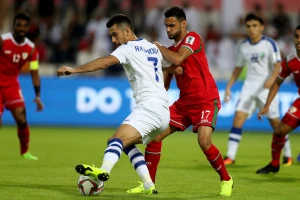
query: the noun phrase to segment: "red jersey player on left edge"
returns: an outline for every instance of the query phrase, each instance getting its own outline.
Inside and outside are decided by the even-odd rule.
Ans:
[[[4,107],[9,110],[14,118],[18,128],[18,135],[20,143],[21,153],[22,158],[29,160],[38,160],[38,158],[29,153],[28,149],[29,145],[29,130],[26,118],[26,113],[24,101],[18,79],[21,68],[26,62],[29,62],[32,79],[36,96],[34,101],[37,105],[37,111],[41,111],[43,109],[43,105],[40,99],[40,78],[38,72],[38,54],[34,44],[34,43],[24,36],[28,33],[30,26],[30,17],[24,13],[20,13],[15,16],[13,24],[13,33],[8,33],[1,35],[0,40],[0,129],[2,125],[2,120],[1,116],[4,111]]]
[[[284,147],[286,140],[285,136],[291,132],[295,129],[300,126],[300,98],[297,98],[293,103],[289,110],[286,113],[279,124],[275,129],[273,133],[272,141],[271,146],[271,151],[272,159],[270,163],[264,167],[257,170],[256,173],[258,174],[262,174],[277,173],[280,168],[280,155],[283,147]],[[268,111],[271,103],[278,91],[280,87],[283,82],[288,76],[292,74],[294,76],[294,80],[298,89],[298,93],[300,94],[300,40],[300,24],[294,29],[294,41],[296,52],[289,55],[282,63],[281,68],[279,74],[277,78],[274,82],[270,89],[267,100],[264,107],[259,111],[258,117],[261,121],[263,115],[269,112]]]

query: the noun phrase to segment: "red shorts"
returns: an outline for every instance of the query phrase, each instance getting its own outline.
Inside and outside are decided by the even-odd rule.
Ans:
[[[288,111],[284,116],[281,121],[285,124],[295,129],[296,128],[300,125],[300,98],[296,99]]]
[[[4,109],[4,107],[9,110],[12,110],[18,107],[25,107],[23,96],[18,82],[14,82],[14,83],[8,86],[0,86],[0,115],[3,113]]]
[[[221,104],[219,99],[215,99],[207,102],[201,102],[197,105],[192,105],[184,104],[178,101],[177,101],[172,105],[170,107],[170,124],[176,127],[181,131],[183,131],[189,127],[191,124],[192,126],[193,132],[197,132],[198,128],[201,126],[209,126],[213,128],[214,129],[216,122],[218,112],[221,108]]]

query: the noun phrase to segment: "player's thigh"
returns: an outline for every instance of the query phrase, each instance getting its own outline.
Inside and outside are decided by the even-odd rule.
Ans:
[[[283,126],[281,127],[286,127],[285,129],[281,128],[282,129],[276,129],[276,132],[279,132],[279,134],[286,134],[295,129],[300,125],[300,98],[296,99],[292,105],[286,113],[282,119],[280,124],[278,125],[285,124],[286,126],[281,125]]]
[[[176,127],[176,131],[183,131],[189,127],[192,123],[191,119],[189,117],[188,113],[188,109],[189,105],[187,105],[183,104],[178,101],[177,101],[172,105],[170,107],[170,125],[174,127]]]
[[[190,106],[188,111],[189,113],[189,117],[191,118],[192,122],[192,127],[194,133],[198,132],[199,127],[211,127],[211,128],[213,131],[217,122],[217,116],[219,111],[221,107],[221,104],[219,99],[215,99],[210,101],[204,102],[199,102],[199,104],[194,106]]]
[[[170,115],[168,106],[163,104],[159,102],[152,101],[148,101],[148,102],[141,103],[135,107],[135,108],[130,115],[126,118],[122,124],[126,124],[130,125],[136,129],[139,133],[144,144],[148,144],[150,142],[160,133],[164,131],[168,127],[170,119]]]
[[[251,116],[254,112],[256,108],[256,103],[253,96],[244,92],[242,92],[236,105],[236,109],[235,110],[237,114],[238,110],[240,112],[249,114],[247,116],[244,120],[248,119],[247,118],[247,117]],[[234,121],[234,123],[240,123],[237,121],[235,122],[235,120],[240,120],[237,117]]]
[[[120,139],[123,143],[124,148],[125,148],[133,144],[139,143],[141,140],[141,135],[137,129],[132,126],[128,124],[121,124],[120,126],[114,134],[109,140],[116,138]]]
[[[169,125],[169,126],[162,132],[155,137],[154,141],[156,142],[160,142],[165,138],[178,130],[178,128],[170,124]]]
[[[14,116],[15,117],[21,117],[21,116],[25,117],[24,113],[25,107],[24,99],[23,96],[22,92],[18,83],[17,82],[12,84],[7,87],[3,88],[1,95],[2,95],[2,100],[6,109],[12,111],[12,113]]]

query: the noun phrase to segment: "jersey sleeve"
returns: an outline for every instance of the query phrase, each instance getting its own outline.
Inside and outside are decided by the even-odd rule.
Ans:
[[[31,56],[29,59],[29,64],[30,70],[36,70],[39,68],[38,59],[39,61],[39,56],[38,52],[36,48],[34,48]]]
[[[162,67],[165,68],[169,67],[173,64],[167,60],[163,57],[162,58]]]
[[[272,39],[268,39],[268,40],[270,43],[270,57],[269,59],[272,64],[274,64],[282,61],[281,57],[280,50],[277,43]]]
[[[246,63],[245,60],[242,50],[241,44],[238,49],[236,62],[235,65],[237,67],[244,67]]]
[[[187,48],[191,50],[191,52],[198,52],[202,50],[202,42],[200,37],[197,33],[193,32],[189,33],[188,33],[187,37],[184,40],[182,44],[182,48],[183,47]]]
[[[290,75],[291,73],[288,66],[288,62],[286,58],[281,64],[278,77],[281,79],[284,79]]]
[[[119,60],[120,64],[129,64],[129,61],[130,53],[126,45],[127,44],[125,44],[120,46],[109,55],[115,56],[118,60]]]

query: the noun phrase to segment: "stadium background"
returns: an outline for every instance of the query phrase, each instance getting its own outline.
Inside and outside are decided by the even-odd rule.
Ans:
[[[250,11],[261,15],[266,21],[266,27],[265,34],[270,36],[277,40],[283,57],[293,51],[292,31],[295,26],[300,23],[300,8],[297,0],[282,1],[278,0],[266,0],[262,1],[250,0],[192,0],[188,1],[180,0],[109,0],[49,0],[45,1],[33,0],[9,0],[1,2],[0,33],[10,32],[14,14],[19,11],[27,11],[32,17],[32,26],[28,36],[36,45],[40,53],[40,73],[42,77],[42,99],[45,105],[45,110],[41,113],[36,113],[34,104],[31,100],[34,94],[27,66],[23,66],[23,74],[19,77],[26,102],[29,125],[51,126],[117,127],[134,106],[129,86],[121,66],[117,65],[104,71],[64,78],[56,78],[55,73],[59,66],[65,65],[73,67],[87,62],[101,56],[108,55],[114,48],[107,33],[105,24],[109,17],[116,13],[125,13],[132,18],[138,36],[167,45],[171,44],[166,35],[163,23],[163,12],[171,5],[183,6],[187,14],[189,30],[194,30],[200,33],[204,40],[211,71],[216,79],[222,102],[223,100],[224,88],[234,66],[237,44],[246,37],[242,18]],[[217,125],[217,130],[227,130],[231,127],[235,106],[244,76],[233,86],[233,99],[230,103],[222,104],[222,108],[219,114]],[[281,116],[286,112],[293,101],[298,95],[292,80],[288,80],[279,91]],[[244,124],[246,130],[271,130],[267,121],[259,122],[254,116]],[[169,92],[171,104],[178,96],[178,91],[174,82]],[[9,113],[5,112],[3,118],[4,125],[15,123]]]
[[[60,78],[56,78],[55,71],[62,65],[75,66],[97,57],[109,54],[113,49],[105,25],[108,17],[118,12],[126,13],[133,19],[138,36],[146,38],[152,41],[157,40],[168,45],[169,40],[164,39],[166,35],[163,26],[163,11],[170,5],[183,5],[183,1],[129,0],[1,0],[0,5],[0,33],[11,31],[13,16],[18,10],[24,10],[32,14],[32,28],[29,36],[40,50],[40,72],[42,80],[42,99],[46,108],[40,113],[35,112],[34,93],[28,70],[25,65],[20,80],[26,102],[28,119],[30,126],[30,152],[39,157],[38,161],[28,161],[20,158],[17,131],[9,112],[5,112],[3,118],[4,124],[0,132],[0,163],[1,169],[0,200],[67,200],[65,199],[82,200],[77,187],[78,174],[74,170],[74,166],[80,163],[94,164],[100,166],[107,139],[112,135],[116,127],[130,111],[134,105],[130,95],[129,85],[120,66],[114,66],[103,72]],[[293,50],[292,37],[292,30],[300,21],[300,8],[297,0],[190,0],[192,7],[185,7],[191,27],[190,30],[197,30],[203,37],[211,70],[217,82],[222,100],[224,88],[234,64],[236,47],[245,36],[242,18],[247,12],[252,11],[262,14],[268,21],[266,33],[278,41],[283,57]],[[106,182],[104,193],[94,199],[128,199],[132,200],[149,199],[179,200],[186,199],[200,199],[204,200],[219,199],[219,178],[199,148],[196,135],[189,131],[182,133],[176,133],[164,140],[162,157],[156,180],[156,186],[159,192],[158,196],[127,195],[125,191],[136,186],[139,178],[128,161],[128,157],[123,154],[114,169],[110,180]],[[267,121],[259,122],[253,117],[246,124],[244,133],[235,164],[227,167],[235,182],[233,193],[229,200],[299,200],[300,171],[296,158],[299,151],[300,134],[291,134],[290,139],[293,153],[294,163],[289,167],[282,166],[278,174],[266,176],[255,175],[254,172],[270,160],[271,131]],[[218,118],[218,126],[213,135],[213,142],[225,156],[227,148],[228,132],[232,123],[234,108],[242,82],[243,75],[240,82],[235,84],[233,88],[234,99],[231,103],[223,105]],[[283,85],[280,92],[281,114],[285,112],[294,98],[298,96],[296,88],[291,80]],[[169,92],[171,102],[176,99],[178,92],[174,82]],[[278,1],[284,5],[284,11],[279,14],[277,9]],[[144,145],[139,146],[144,153]]]

